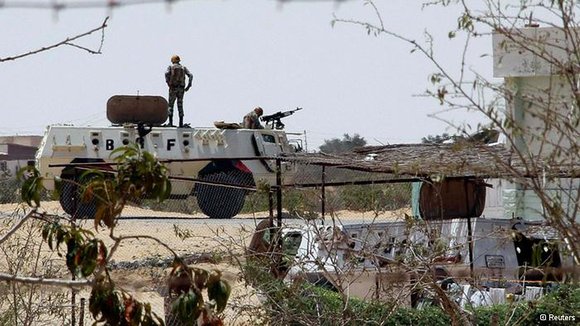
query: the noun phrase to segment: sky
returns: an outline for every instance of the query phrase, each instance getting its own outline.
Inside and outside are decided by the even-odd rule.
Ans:
[[[333,17],[376,23],[377,18],[373,10],[361,0],[340,1],[214,0],[175,1],[172,5],[152,3],[119,7],[111,11],[107,8],[68,9],[57,12],[45,9],[0,8],[0,58],[11,57],[54,44],[97,27],[109,16],[101,54],[93,55],[72,46],[64,46],[13,61],[0,62],[0,135],[42,135],[48,124],[72,124],[82,126],[107,126],[106,102],[112,95],[167,95],[164,73],[173,54],[179,54],[183,63],[194,75],[194,85],[185,96],[185,121],[194,126],[212,126],[214,121],[239,122],[254,106],[262,106],[266,114],[302,107],[300,111],[284,120],[288,132],[306,132],[308,150],[316,150],[326,139],[341,138],[343,134],[360,134],[371,145],[420,142],[423,136],[455,132],[444,122],[429,115],[445,110],[437,101],[420,96],[429,85],[428,76],[436,70],[422,55],[411,52],[411,45],[386,35],[372,36],[359,26],[343,23],[331,24]],[[377,4],[386,28],[410,38],[423,42],[426,29],[435,37],[435,52],[443,63],[456,72],[459,68],[463,43],[448,40],[447,35],[457,24],[457,12],[450,8],[428,7],[423,10],[421,0],[377,0]],[[480,55],[492,53],[490,37],[481,37],[472,43],[473,51],[469,53],[469,67],[490,78],[492,73],[491,57]],[[486,120],[475,113],[453,111],[438,116],[445,120],[473,125]],[[75,43],[94,50],[100,46],[101,34],[95,33]],[[15,5],[19,0],[4,0]],[[59,0],[64,3],[84,1]]]

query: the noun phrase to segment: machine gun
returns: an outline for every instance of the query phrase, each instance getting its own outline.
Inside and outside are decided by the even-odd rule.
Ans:
[[[272,129],[276,129],[280,130],[284,128],[285,126],[281,121],[281,119],[289,116],[302,109],[303,108],[297,107],[296,109],[287,111],[280,111],[276,113],[270,115],[264,116],[261,117],[261,119],[266,125]]]

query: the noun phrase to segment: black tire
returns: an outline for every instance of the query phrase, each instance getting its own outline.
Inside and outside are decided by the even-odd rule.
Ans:
[[[88,202],[82,202],[83,186],[79,184],[79,177],[74,172],[72,173],[68,171],[64,172],[61,176],[62,181],[60,191],[59,202],[64,211],[73,217],[79,219],[83,219],[85,218],[90,219],[94,218],[96,211],[96,198]]]
[[[238,214],[244,206],[245,198],[247,190],[221,186],[197,183],[195,187],[196,198],[199,207],[203,213],[211,218],[220,219],[228,219]],[[248,175],[242,175],[238,170],[230,170],[227,171],[216,172],[199,177],[201,180],[206,181],[224,183],[238,185],[248,185]],[[251,173],[249,177],[251,180]]]

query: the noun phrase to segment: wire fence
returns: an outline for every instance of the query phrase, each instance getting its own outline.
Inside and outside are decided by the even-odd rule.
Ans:
[[[163,318],[167,313],[168,305],[164,298],[168,295],[164,281],[172,260],[172,254],[149,238],[138,238],[139,235],[154,236],[193,263],[220,263],[244,254],[256,225],[262,220],[277,218],[278,204],[276,174],[272,171],[255,178],[245,170],[230,169],[198,176],[195,180],[184,178],[172,178],[172,197],[162,202],[146,198],[129,203],[123,211],[115,228],[117,236],[133,237],[118,248],[112,262],[113,275],[121,279],[117,284],[131,289],[145,300],[152,301],[153,311]],[[281,185],[281,220],[300,223],[306,220],[322,221],[322,218],[372,222],[378,218],[390,219],[394,216],[385,214],[396,209],[407,209],[410,203],[410,186],[403,184],[373,184],[357,185],[355,181],[369,181],[381,179],[381,175],[336,169],[325,169],[312,165],[302,165],[283,169],[278,181]],[[87,308],[90,293],[85,290],[70,291],[51,287],[29,287],[13,283],[3,284],[2,292],[12,292],[24,297],[31,290],[34,294],[28,302],[14,298],[0,301],[0,318],[18,318],[19,324],[36,315],[38,324],[91,324],[93,320]],[[112,242],[103,226],[94,225],[95,199],[87,200],[79,173],[64,175],[58,191],[42,193],[40,209],[55,216],[75,217],[77,225],[96,232],[96,236],[112,246]],[[15,254],[12,261],[7,254],[0,265],[4,271],[7,266],[30,265],[33,257],[25,260],[16,253],[24,250],[43,260],[32,275],[70,278],[63,255],[66,251],[62,248],[55,252],[42,243],[37,221],[28,221],[26,230],[18,231],[18,236],[0,244],[3,251]],[[6,231],[26,213],[26,207],[21,203],[20,192],[21,182],[13,178],[0,180],[0,215],[4,224],[1,230]],[[340,186],[322,187],[323,180],[328,183],[340,183]],[[24,270],[18,271],[7,269],[11,273],[27,274]],[[240,283],[237,276],[232,278],[233,283]],[[33,242],[35,250],[29,250]],[[130,280],[136,277],[142,281]]]
[[[386,212],[411,206],[411,185],[407,183],[383,183],[390,176],[379,173],[364,172],[305,164],[301,164],[291,171],[285,171],[281,174],[282,194],[282,204],[285,217],[312,219],[328,216],[339,216],[350,213],[362,216],[377,217]],[[129,203],[121,214],[121,218],[156,218],[179,217],[219,219],[228,224],[230,219],[236,219],[269,215],[276,205],[275,193],[277,188],[274,171],[262,178],[254,178],[249,172],[233,169],[206,174],[196,179],[190,178],[170,177],[172,182],[172,196],[162,202],[146,198]],[[41,207],[52,214],[67,214],[81,219],[94,217],[97,198],[90,200],[83,199],[84,185],[80,178],[82,170],[75,174],[63,176],[57,191],[43,193]],[[14,205],[22,202],[20,194],[21,182],[14,178],[0,179],[0,209],[1,214],[9,213]]]
[[[275,240],[267,233],[254,231],[261,225],[314,227],[313,233],[281,233],[280,244],[284,259],[296,260],[281,271],[291,279],[306,270],[324,266],[335,273],[309,273],[320,285],[321,275],[325,285],[336,290],[349,285],[351,293],[367,298],[389,300],[395,298],[404,303],[417,305],[417,281],[410,278],[415,272],[431,268],[416,257],[427,257],[434,265],[459,263],[455,276],[463,275],[468,284],[474,281],[474,272],[489,279],[493,276],[480,273],[492,264],[496,264],[493,271],[503,283],[512,278],[502,264],[515,263],[505,261],[507,251],[514,251],[514,244],[508,224],[497,225],[479,221],[475,224],[466,220],[428,223],[408,223],[414,220],[411,213],[412,187],[410,183],[393,183],[389,175],[348,170],[305,163],[284,165],[279,162],[270,172],[256,176],[243,169],[219,169],[209,173],[201,173],[196,178],[172,177],[172,197],[162,202],[146,198],[139,199],[125,207],[114,229],[116,236],[125,238],[116,249],[111,264],[111,274],[117,285],[144,302],[151,302],[153,312],[163,318],[173,318],[166,280],[174,255],[154,239],[161,241],[189,263],[201,268],[221,270],[224,276],[232,285],[232,296],[224,315],[228,324],[246,324],[253,318],[250,307],[259,306],[264,299],[241,275],[249,247],[253,250],[275,244]],[[0,326],[3,321],[25,324],[30,320],[39,325],[65,324],[82,325],[92,324],[94,319],[86,305],[91,294],[87,289],[73,290],[0,282]],[[66,248],[52,250],[41,240],[39,222],[32,220],[0,245],[3,255],[0,261],[0,270],[13,275],[32,275],[45,278],[72,278],[66,267]],[[86,197],[82,183],[74,173],[63,178],[58,194],[46,192],[42,195],[41,209],[56,216],[75,217],[73,223],[92,231],[110,247],[116,245],[106,228],[94,223],[95,198]],[[0,236],[4,236],[22,217],[27,210],[20,203],[20,182],[14,179],[2,179],[0,183]],[[319,242],[316,252],[325,260],[299,255],[305,240]],[[449,274],[432,274],[432,280],[440,283],[449,278]],[[348,278],[349,273],[339,271],[354,269],[361,271],[356,278]],[[455,289],[457,302],[468,293]],[[481,243],[471,252],[470,243]],[[167,320],[169,325],[179,325],[176,321]],[[392,266],[407,266],[403,270]]]

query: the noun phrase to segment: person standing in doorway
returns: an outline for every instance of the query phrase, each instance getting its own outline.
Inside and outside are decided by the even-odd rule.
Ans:
[[[175,99],[177,100],[177,104],[179,116],[179,127],[183,127],[183,119],[184,115],[183,108],[183,101],[184,93],[188,91],[192,85],[193,80],[193,76],[187,68],[180,64],[180,58],[178,55],[174,55],[170,58],[172,63],[167,69],[165,76],[166,82],[169,88],[168,109],[169,122],[168,122],[167,126],[173,126],[173,116]],[[185,76],[188,76],[188,82],[186,87]]]

